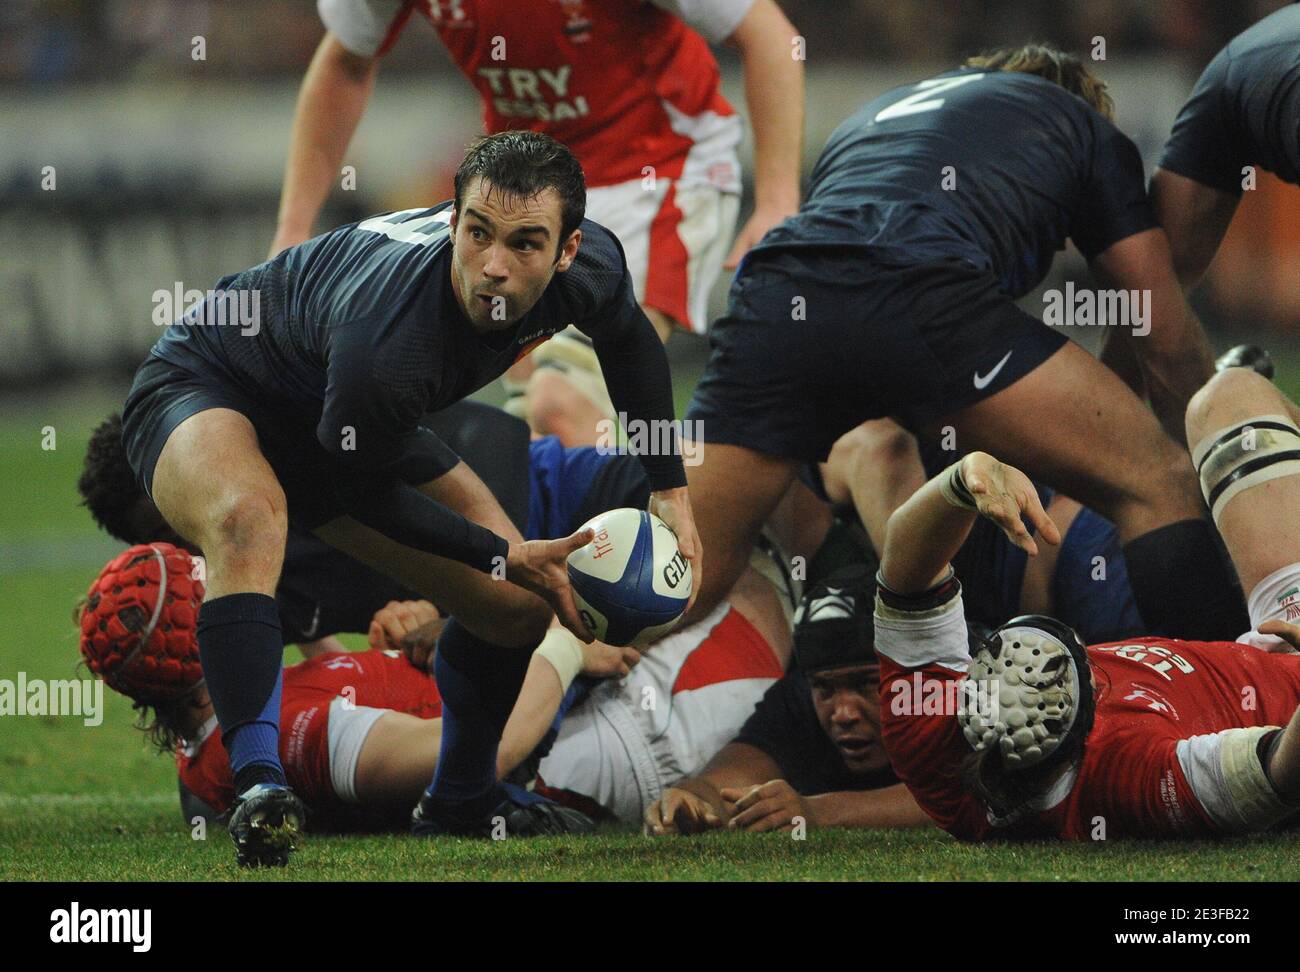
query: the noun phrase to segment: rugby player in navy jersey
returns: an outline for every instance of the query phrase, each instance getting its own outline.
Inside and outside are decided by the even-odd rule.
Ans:
[[[1116,524],[1138,609],[1149,629],[1173,636],[1234,638],[1247,622],[1243,594],[1208,519],[1182,440],[1182,417],[1188,400],[1213,372],[1210,344],[1185,301],[1147,197],[1143,167],[1135,145],[1110,122],[1111,99],[1078,58],[1037,45],[974,57],[958,70],[890,91],[861,108],[832,134],[812,173],[810,191],[799,213],[771,230],[747,256],[730,292],[728,312],[711,331],[712,354],[689,411],[706,444],[689,477],[702,538],[710,551],[710,569],[692,613],[707,611],[735,577],[754,535],[803,463],[823,460],[838,437],[867,420],[887,416],[935,442],[951,427],[958,452],[988,448]],[[1068,238],[1087,259],[1102,287],[1136,293],[1146,303],[1146,326],[1109,326],[1103,361],[1115,360],[1111,345],[1125,349],[1150,400],[1150,409],[1112,369],[1013,303],[1038,285]]]
[[[1169,237],[1175,268],[1185,288],[1194,288],[1212,260],[1236,210],[1250,166],[1259,166],[1289,183],[1300,184],[1300,5],[1293,4],[1268,16],[1230,41],[1206,68],[1176,120],[1150,187],[1158,218]]]
[[[584,218],[585,186],[581,168],[566,148],[543,134],[512,130],[477,141],[457,171],[455,202],[363,220],[284,251],[268,262],[220,281],[216,291],[166,330],[137,374],[123,411],[123,442],[138,480],[172,528],[205,551],[208,590],[197,628],[201,659],[239,793],[229,826],[240,864],[284,864],[301,828],[303,806],[286,786],[277,751],[281,639],[274,595],[290,521],[436,602],[453,616],[440,637],[436,675],[444,704],[444,732],[437,774],[412,816],[415,833],[488,834],[494,815],[520,819],[495,781],[496,747],[532,654],[554,614],[584,642],[592,639],[575,608],[564,559],[591,538],[588,531],[561,540],[525,542],[486,487],[420,419],[482,388],[537,344],[572,322],[592,339],[617,408],[646,425],[673,420],[668,364],[652,326],[636,303],[620,246],[612,234]],[[663,455],[641,455],[652,490],[650,505],[677,533],[683,552],[698,567],[701,555],[676,443]],[[251,326],[223,326],[229,301],[253,294],[261,313]]]

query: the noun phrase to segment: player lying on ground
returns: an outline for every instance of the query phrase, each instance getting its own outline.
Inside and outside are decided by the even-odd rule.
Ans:
[[[950,426],[957,450],[995,449],[1034,477],[1097,511],[1117,526],[1137,607],[1150,630],[1186,637],[1233,637],[1247,625],[1244,598],[1209,522],[1186,453],[1177,442],[1187,401],[1212,373],[1211,346],[1185,301],[1148,200],[1142,161],[1133,143],[1110,122],[1111,98],[1078,58],[1034,45],[973,58],[963,68],[892,91],[869,103],[838,128],[821,154],[800,213],[776,227],[748,254],[731,289],[728,312],[710,331],[713,351],[687,416],[702,423],[703,461],[688,472],[711,567],[694,610],[704,613],[747,556],[755,534],[804,462],[822,461],[838,438],[870,418],[893,417],[911,431],[939,443]],[[1013,302],[1037,287],[1068,238],[1083,253],[1104,288],[1141,300],[1109,333],[1150,328],[1140,340],[1128,340],[1155,414],[1104,364]]]
[[[583,813],[637,821],[646,805],[680,774],[695,771],[743,723],[766,688],[779,678],[790,652],[786,613],[776,584],[750,570],[710,621],[673,632],[653,646],[642,665],[637,650],[582,643],[556,626],[533,658],[498,752],[498,773],[503,778],[527,759],[528,772],[511,778],[536,783],[538,790],[568,804],[527,827],[529,833],[586,832],[593,824]],[[328,651],[284,670],[280,751],[289,782],[309,802],[314,829],[383,827],[400,821],[436,769],[443,726],[438,688],[429,674],[438,628],[445,623],[427,601],[388,605],[376,614],[370,633],[371,650],[357,653]],[[81,621],[83,656],[110,686],[133,699],[154,742],[177,758],[184,818],[215,818],[230,807],[235,797],[233,777],[203,678],[193,626],[202,592],[189,553],[163,542],[133,548],[113,561],[93,588]],[[511,786],[512,799],[527,806],[541,799]],[[562,716],[558,736],[538,748]],[[502,817],[510,833],[518,824]],[[166,599],[158,602],[165,576]]]
[[[1300,657],[1233,642],[1174,641],[1150,637],[1085,648],[1074,632],[1053,619],[1032,616],[1011,620],[971,657],[959,588],[947,564],[978,513],[991,518],[1032,554],[1037,548],[1019,517],[1028,515],[1048,543],[1060,538],[1022,472],[977,452],[926,484],[891,517],[881,569],[876,618],[885,742],[895,769],[919,803],[940,826],[959,837],[1057,836],[1075,839],[1229,834],[1268,828],[1300,809]],[[1300,533],[1293,514],[1300,506],[1300,439],[1295,408],[1265,378],[1236,367],[1218,374],[1190,403],[1186,430],[1206,498],[1250,595],[1251,622],[1276,645],[1300,644],[1300,629],[1285,620],[1300,598]],[[902,713],[884,704],[895,694],[913,702]],[[941,715],[922,707],[926,699],[940,700]]]
[[[437,3],[422,10],[481,99],[487,133],[526,127],[564,142],[582,164],[589,188],[588,215],[618,236],[627,257],[634,293],[665,342],[675,326],[704,332],[709,292],[723,265],[731,269],[752,243],[798,207],[803,127],[803,58],[791,56],[797,33],[773,0],[620,0],[580,8],[531,0],[468,0],[448,13]],[[418,6],[395,0],[324,0],[318,7],[327,30],[304,80],[295,118],[273,252],[310,238],[318,211],[337,181],[346,151],[371,95],[380,64]],[[559,434],[566,445],[595,444],[598,421],[614,411],[591,345],[571,328],[557,336],[547,363],[532,379],[530,358],[517,363],[505,376],[521,410],[543,434]],[[742,120],[722,94],[719,68],[707,45],[725,43],[739,50],[754,136],[756,209],[732,244],[740,202],[741,174],[737,150],[744,134]],[[440,120],[432,111],[425,122],[432,129]]]
[[[793,667],[766,694],[739,732],[697,773],[678,781],[646,810],[643,820],[648,835],[689,834],[722,828],[764,831],[793,828],[801,817],[807,827],[906,827],[927,824],[929,819],[892,772],[881,740],[878,687],[879,666],[873,646],[872,617],[874,583],[869,566],[844,568],[808,590],[796,615]]]
[[[570,321],[592,337],[616,403],[639,423],[672,423],[672,394],[663,348],[633,296],[621,250],[612,234],[584,218],[585,186],[579,164],[565,148],[542,134],[509,131],[474,144],[457,173],[455,200],[435,207],[374,217],[284,251],[271,261],[221,281],[218,292],[167,329],[139,371],[123,411],[123,443],[140,484],[175,531],[205,552],[209,592],[197,630],[203,665],[240,794],[229,825],[241,862],[283,864],[302,808],[286,785],[277,754],[281,636],[274,593],[284,554],[288,520],[419,592],[454,616],[441,635],[437,676],[445,705],[439,773],[412,815],[416,833],[479,833],[507,799],[495,782],[496,746],[533,653],[555,613],[582,641],[591,639],[574,605],[564,559],[591,537],[525,542],[486,487],[437,437],[418,426],[422,416],[465,398]],[[671,435],[666,455],[642,455],[653,492],[650,506],[676,531],[683,553],[698,571],[700,554],[678,448]],[[228,294],[258,294],[265,312],[249,327],[211,326],[227,318]]]
[[[1230,41],[1208,65],[1175,123],[1150,187],[1159,221],[1168,235],[1175,268],[1185,288],[1193,289],[1209,266],[1231,222],[1249,175],[1247,167],[1260,166],[1288,183],[1300,183],[1300,13],[1300,6],[1292,4],[1270,15]]]

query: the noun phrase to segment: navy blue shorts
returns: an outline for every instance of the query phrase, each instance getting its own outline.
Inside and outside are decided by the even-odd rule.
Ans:
[[[913,431],[1003,390],[1055,354],[1068,339],[1029,315],[998,290],[994,276],[958,261],[912,266],[887,266],[842,250],[808,248],[801,251],[760,251],[750,256],[732,286],[727,313],[710,331],[711,355],[688,412],[705,442],[740,445],[768,455],[821,462],[839,437],[865,420],[892,416]]]
[[[294,420],[248,396],[219,377],[199,375],[176,364],[151,356],[139,368],[123,409],[123,443],[130,463],[142,488],[152,497],[152,482],[157,461],[171,433],[186,419],[208,409],[225,408],[241,413],[254,425],[260,448],[285,492],[289,517],[295,526],[310,530],[349,512],[351,499],[395,478],[417,486],[447,473],[460,461],[458,455],[430,431],[421,428],[410,438],[403,457],[384,473],[360,473],[346,468],[319,444],[314,423]]]

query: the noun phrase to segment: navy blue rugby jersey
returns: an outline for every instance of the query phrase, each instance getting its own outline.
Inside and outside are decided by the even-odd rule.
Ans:
[[[429,208],[384,214],[344,226],[289,249],[263,264],[220,280],[211,298],[169,327],[151,353],[199,375],[211,375],[247,395],[272,420],[314,427],[319,444],[341,461],[380,468],[397,460],[424,413],[450,406],[495,379],[525,352],[571,323],[591,337],[616,407],[633,419],[673,419],[673,404],[667,360],[655,332],[636,301],[621,247],[614,234],[586,219],[578,255],[568,271],[556,274],[535,306],[511,328],[479,335],[458,307],[451,284],[451,201]],[[655,490],[686,484],[679,455],[640,456]],[[232,310],[224,313],[215,304],[255,294],[257,313],[253,327]]]
[[[1068,237],[1089,260],[1120,240],[1157,225],[1146,194],[1144,167],[1135,144],[1084,100],[1044,78],[1016,72],[958,69],[931,79],[897,88],[868,103],[834,130],[815,166],[808,196],[799,213],[770,230],[754,251],[810,247],[859,248],[880,262],[905,265],[960,260],[995,275],[1001,292],[1018,299],[1039,284]]]
[[[1159,164],[1162,168],[1233,195],[1242,194],[1243,167],[1256,164],[1290,183],[1300,183],[1300,5],[1292,4],[1265,18],[1230,41],[1206,68],[1176,120]]]

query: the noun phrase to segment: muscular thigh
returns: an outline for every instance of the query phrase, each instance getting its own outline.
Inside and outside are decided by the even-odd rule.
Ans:
[[[285,504],[283,490],[260,448],[256,432],[248,418],[233,409],[213,408],[193,414],[176,426],[163,446],[154,469],[151,483],[153,499],[163,516],[181,536],[201,547],[207,546],[234,498],[251,494],[263,497],[283,514]]]
[[[983,450],[1024,470],[1027,474],[1070,495],[1116,522],[1125,541],[1164,524],[1202,515],[1202,505],[1188,454],[1164,433],[1153,413],[1103,364],[1075,344],[1067,343],[1042,364],[994,395],[924,426],[929,437],[940,438],[948,425],[954,428],[959,451]]]

